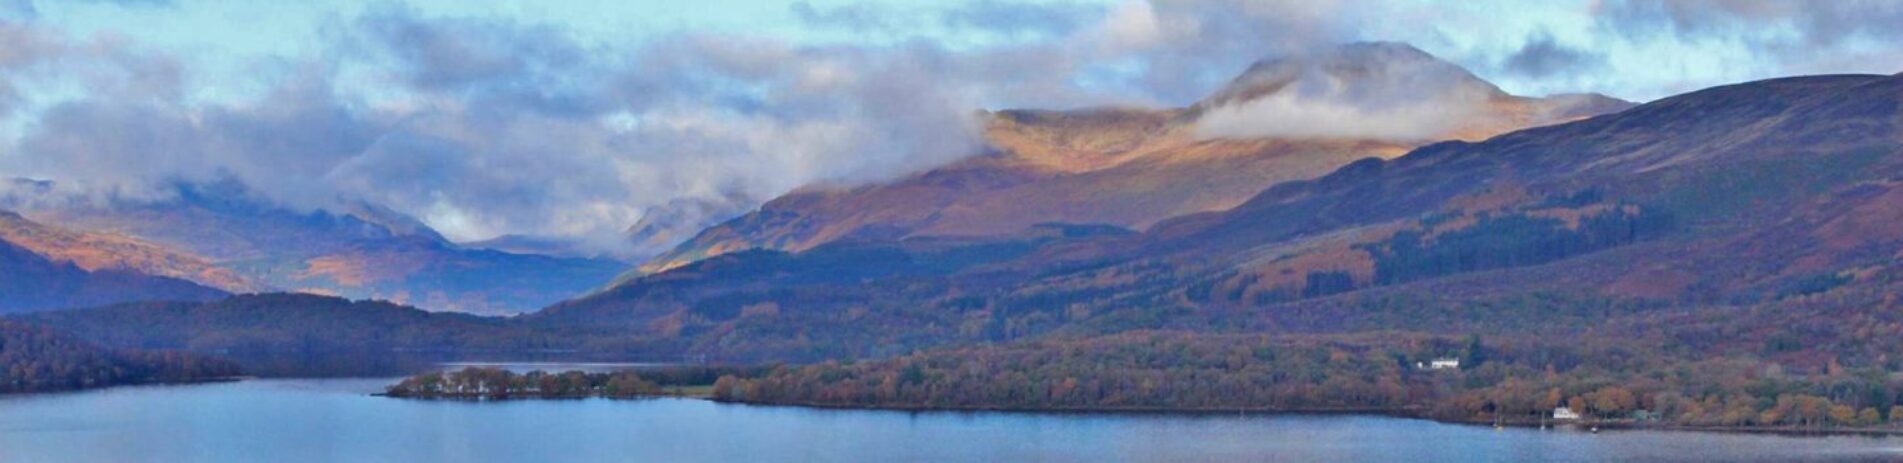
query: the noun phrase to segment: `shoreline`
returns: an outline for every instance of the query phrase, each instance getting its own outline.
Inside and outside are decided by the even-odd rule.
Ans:
[[[1774,435],[1794,437],[1816,437],[1849,436],[1886,438],[1903,436],[1903,427],[1865,428],[1812,428],[1733,426],[1703,426],[1609,420],[1594,421],[1588,420],[1559,422],[1518,419],[1502,421],[1442,418],[1425,413],[1426,407],[1308,407],[1284,408],[1070,407],[967,406],[963,407],[889,405],[876,406],[817,403],[779,403],[724,400],[688,391],[697,387],[687,386],[674,393],[648,394],[629,396],[589,395],[557,396],[533,395],[515,395],[504,397],[488,397],[472,395],[414,396],[378,392],[367,394],[372,397],[411,400],[469,402],[505,402],[539,400],[575,400],[596,399],[619,400],[668,399],[698,400],[727,405],[798,408],[821,410],[927,413],[991,413],[1069,415],[1195,416],[1200,417],[1246,415],[1291,416],[1314,415],[1357,415],[1420,420],[1452,425],[1483,427],[1556,429],[1575,428],[1581,431],[1594,428],[1610,431],[1652,431]],[[247,381],[261,378],[252,375],[201,379],[157,381],[117,384],[86,388],[0,393],[0,397],[83,393],[122,387],[153,386],[184,386]]]
[[[1641,431],[1696,432],[1726,434],[1756,434],[1805,437],[1855,436],[1864,437],[1903,437],[1903,428],[1811,428],[1732,426],[1703,426],[1668,424],[1646,424],[1627,421],[1591,420],[1557,422],[1551,421],[1501,421],[1438,418],[1421,412],[1425,407],[1385,408],[1373,407],[1253,408],[1236,409],[1145,407],[1074,407],[1052,408],[1026,407],[939,407],[917,406],[871,406],[807,403],[780,403],[733,401],[708,398],[700,398],[714,403],[750,406],[807,408],[811,409],[929,413],[1002,413],[1080,415],[1169,415],[1192,416],[1247,415],[1356,415],[1421,420],[1444,424],[1476,427],[1521,428],[1549,430],[1563,427],[1578,428],[1581,432],[1594,428],[1610,431]]]
[[[233,383],[257,378],[256,376],[235,376],[193,379],[159,380],[110,384],[86,387],[72,388],[0,392],[0,397],[79,393],[126,387],[155,386],[182,386],[221,383]]]

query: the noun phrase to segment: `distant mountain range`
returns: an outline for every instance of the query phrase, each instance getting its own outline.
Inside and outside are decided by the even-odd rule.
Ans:
[[[55,261],[0,237],[0,274],[0,313],[92,306],[146,300],[204,301],[225,297],[228,293],[181,279],[149,275],[133,270],[117,268],[85,269],[69,261]]]
[[[374,205],[355,204],[340,212],[289,210],[253,196],[241,185],[178,184],[175,198],[151,201],[127,200],[103,202],[59,196],[49,183],[38,188],[14,188],[8,198],[18,213],[0,217],[0,236],[38,253],[90,269],[110,268],[185,279],[231,292],[293,291],[388,300],[432,309],[498,314],[531,310],[594,289],[625,267],[614,260],[521,254],[464,246],[449,241],[420,221]]]
[[[76,231],[34,222],[14,213],[0,210],[0,239],[43,256],[47,260],[71,263],[86,271],[118,270],[191,281],[198,284],[233,293],[263,292],[271,289],[201,257],[123,235]]]

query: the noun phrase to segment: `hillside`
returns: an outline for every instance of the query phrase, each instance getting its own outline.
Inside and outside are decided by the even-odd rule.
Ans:
[[[186,280],[228,292],[239,293],[258,292],[267,289],[226,268],[220,267],[201,257],[120,235],[74,231],[33,222],[11,212],[0,210],[0,238],[58,262],[69,262],[87,271],[120,270]]]
[[[1232,208],[1269,185],[1320,176],[1360,158],[1392,158],[1424,143],[1452,138],[1476,140],[1517,128],[1561,122],[1623,109],[1631,104],[1601,96],[1571,94],[1542,99],[1513,96],[1455,66],[1404,44],[1364,43],[1258,63],[1226,87],[1186,109],[1123,108],[1067,111],[1013,110],[989,114],[984,134],[992,152],[895,182],[850,188],[812,187],[780,197],[743,216],[708,229],[670,251],[646,262],[623,279],[680,266],[699,259],[747,249],[804,250],[842,239],[893,239],[917,236],[1003,236],[1046,222],[1111,225],[1142,230],[1168,217]],[[1359,116],[1411,111],[1423,117],[1397,122],[1391,130],[1335,132],[1323,127],[1296,127],[1306,112],[1331,110]],[[1340,121],[1342,126],[1364,126],[1363,121]]]
[[[86,270],[70,262],[56,261],[0,238],[0,313],[18,312],[99,305],[139,300],[206,300],[222,297],[227,293],[187,281],[173,278],[153,276],[122,269]]]
[[[499,314],[527,311],[588,291],[620,272],[624,264],[610,260],[543,256],[466,247],[450,242],[417,220],[386,209],[360,203],[340,213],[323,210],[297,212],[254,197],[242,185],[177,185],[176,198],[156,201],[125,200],[103,203],[63,197],[51,191],[34,197],[12,198],[24,217],[75,232],[62,235],[26,231],[42,249],[84,265],[123,265],[141,271],[209,282],[241,293],[269,289],[391,300],[436,310]]]
[[[215,352],[272,351],[282,353],[433,351],[461,349],[523,352],[545,348],[548,340],[505,325],[506,319],[447,313],[434,313],[384,302],[347,300],[333,297],[302,294],[241,295],[209,302],[141,302],[91,308],[26,314],[15,318],[34,324],[55,327],[88,341],[115,348]]]
[[[0,393],[56,391],[142,383],[200,381],[234,377],[239,371],[229,363],[188,354],[106,350],[49,329],[0,319]]]
[[[1484,141],[1434,143],[1393,160],[1361,160],[1315,180],[1280,183],[1230,210],[1184,216],[1157,224],[1143,233],[1060,234],[1042,239],[860,240],[792,253],[744,252],[647,277],[533,314],[526,321],[547,326],[588,326],[671,342],[678,349],[744,357],[880,356],[915,346],[1008,340],[1055,332],[1076,335],[1159,328],[1315,332],[1404,329],[1438,332],[1570,330],[1632,313],[1546,318],[1532,313],[1484,312],[1493,322],[1471,319],[1491,304],[1541,295],[1591,306],[1742,307],[1787,303],[1781,297],[1842,289],[1887,294],[1902,241],[1892,191],[1903,169],[1898,112],[1903,79],[1883,76],[1818,76],[1737,84],[1668,98],[1615,114],[1507,134]],[[880,268],[896,261],[938,269],[933,273],[862,274],[841,269]],[[1418,311],[1397,312],[1377,300],[1419,300]],[[934,243],[930,256],[913,249]]]

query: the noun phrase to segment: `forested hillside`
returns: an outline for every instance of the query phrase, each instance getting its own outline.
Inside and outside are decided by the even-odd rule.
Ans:
[[[211,380],[236,376],[239,370],[232,363],[179,352],[109,351],[45,328],[0,319],[0,393],[67,390],[125,384]]]
[[[386,302],[349,300],[334,297],[299,294],[240,295],[211,302],[158,302],[130,303],[95,308],[37,313],[19,317],[25,321],[57,327],[93,342],[117,348],[170,350],[302,353],[483,350],[525,352],[544,348],[553,336],[536,335],[510,325],[507,320],[452,313],[434,313]]]

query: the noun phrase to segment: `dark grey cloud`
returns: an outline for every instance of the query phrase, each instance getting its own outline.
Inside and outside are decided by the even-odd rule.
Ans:
[[[819,7],[803,1],[790,5],[789,10],[795,18],[810,26],[839,29],[862,33],[916,33],[920,27],[934,26],[965,33],[992,34],[1015,38],[1061,37],[1081,29],[1099,20],[1107,12],[1101,5],[1076,2],[1035,2],[1008,0],[975,0],[969,2],[939,5],[899,5],[880,3],[855,3],[835,6]]]
[[[1518,50],[1506,57],[1501,66],[1506,72],[1530,78],[1549,78],[1569,76],[1600,69],[1606,65],[1605,55],[1580,48],[1572,47],[1559,43],[1548,33],[1539,33],[1531,37]]]
[[[182,93],[181,85],[183,70],[177,61],[168,57],[152,55],[111,37],[77,41],[31,24],[0,21],[0,66],[0,120],[7,118],[24,102],[26,95],[22,89],[27,86],[76,85],[101,98],[111,98],[129,102],[144,102],[177,99]]]
[[[600,110],[590,96],[597,91],[595,77],[603,72],[589,56],[606,51],[587,49],[555,27],[543,25],[518,25],[467,19],[425,19],[408,10],[385,9],[358,18],[345,40],[355,44],[356,51],[394,64],[394,70],[412,89],[452,96],[472,102],[476,106],[538,111],[544,113],[586,115]]]

